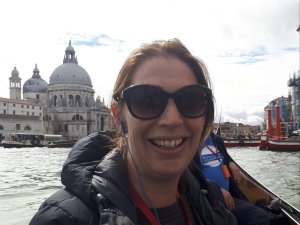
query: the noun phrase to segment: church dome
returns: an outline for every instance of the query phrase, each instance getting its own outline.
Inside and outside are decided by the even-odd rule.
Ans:
[[[53,73],[51,74],[49,84],[82,84],[92,86],[90,77],[86,70],[77,64],[73,63],[64,63],[55,69]]]
[[[23,93],[31,92],[38,93],[46,93],[48,88],[48,83],[44,80],[43,80],[39,74],[39,70],[37,67],[37,65],[35,65],[35,69],[33,70],[33,74],[32,78],[29,79],[24,83],[23,88]]]
[[[65,51],[65,55],[64,57],[63,64],[57,67],[50,76],[49,85],[56,84],[79,84],[83,85],[92,86],[92,83],[89,75],[86,71],[85,69],[78,65],[77,57],[75,57],[75,51],[73,47],[71,45],[71,41],[70,41],[68,46]]]

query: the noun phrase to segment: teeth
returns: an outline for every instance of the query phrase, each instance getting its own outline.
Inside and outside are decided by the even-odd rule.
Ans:
[[[175,140],[170,140],[172,141],[166,140],[154,140],[153,142],[157,145],[161,147],[169,148],[173,148],[179,145],[183,142],[183,139],[177,139]]]

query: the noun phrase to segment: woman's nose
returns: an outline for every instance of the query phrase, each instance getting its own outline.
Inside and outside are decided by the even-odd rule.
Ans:
[[[179,125],[183,123],[183,119],[181,114],[178,109],[173,99],[169,99],[165,109],[159,118],[159,124],[162,125],[175,126]]]

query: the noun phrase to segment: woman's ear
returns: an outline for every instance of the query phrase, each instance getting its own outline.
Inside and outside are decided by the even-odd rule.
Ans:
[[[117,109],[117,104],[115,103],[114,102],[111,106],[111,112],[115,122],[117,128],[120,128],[120,116]]]

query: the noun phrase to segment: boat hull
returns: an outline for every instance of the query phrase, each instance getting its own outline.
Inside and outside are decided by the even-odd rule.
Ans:
[[[261,142],[259,148],[260,150],[264,150],[283,151],[291,151],[289,152],[296,151],[300,151],[300,142],[299,138],[288,139],[282,140],[277,140],[269,138],[266,136],[261,136]]]
[[[20,133],[10,133],[2,140],[1,145],[5,148],[22,148],[39,147],[43,147],[48,146],[48,144],[62,139],[62,135],[50,134],[40,134]]]
[[[50,148],[64,148],[73,147],[73,145],[78,141],[76,140],[66,140],[62,141],[59,141],[50,143],[47,147]]]
[[[2,146],[5,148],[23,148],[38,147],[44,147],[44,145],[35,145],[31,144],[15,143],[2,143]]]
[[[284,151],[300,151],[300,142],[288,142],[282,141],[268,140],[268,148],[269,150]]]
[[[258,147],[260,144],[260,140],[230,140],[226,139],[228,140],[224,140],[224,143],[226,147]]]

